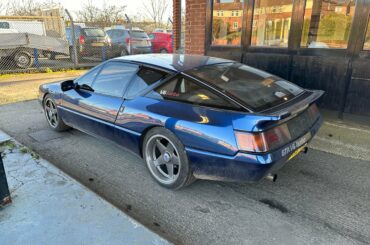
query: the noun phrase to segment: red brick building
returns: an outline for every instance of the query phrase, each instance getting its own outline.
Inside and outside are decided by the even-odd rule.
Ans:
[[[203,54],[231,59],[265,70],[307,88],[320,89],[326,92],[321,101],[321,106],[330,109],[339,111],[341,115],[345,112],[370,116],[370,75],[369,71],[370,57],[370,1],[366,0],[173,0],[174,43],[175,51],[196,54]]]

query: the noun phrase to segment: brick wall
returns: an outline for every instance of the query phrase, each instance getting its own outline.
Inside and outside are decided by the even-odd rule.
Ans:
[[[186,10],[185,23],[185,53],[190,54],[205,54],[205,34],[206,12],[206,0],[186,0],[186,5],[185,12]],[[180,45],[180,29],[181,25],[180,20],[180,0],[173,0],[173,41],[174,49],[177,50]]]
[[[205,35],[206,13],[206,0],[186,0],[186,7],[185,30],[185,53],[190,54],[205,54]]]

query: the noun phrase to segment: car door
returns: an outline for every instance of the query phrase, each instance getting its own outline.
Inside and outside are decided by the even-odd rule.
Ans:
[[[94,69],[84,76],[76,80],[77,88],[67,91],[63,94],[62,107],[62,117],[65,122],[73,127],[94,135],[106,137],[113,140],[114,134],[114,123],[123,101],[123,95],[134,74],[138,71],[138,65],[115,61],[111,61],[106,63],[99,68]]]

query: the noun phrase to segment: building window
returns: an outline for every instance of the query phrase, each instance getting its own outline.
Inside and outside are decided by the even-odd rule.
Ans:
[[[283,0],[279,1],[273,0],[255,0],[253,15],[251,46],[283,47],[288,47],[288,41],[293,4],[293,0]]]
[[[213,5],[212,33],[212,45],[218,45],[239,46],[241,41],[241,28],[243,8],[243,1],[221,0],[214,0]],[[216,14],[220,12],[220,15]]]
[[[370,15],[368,21],[368,22],[366,35],[364,43],[364,45],[363,49],[366,50],[370,50]]]
[[[347,47],[353,17],[355,8],[355,0],[341,1],[311,0],[306,1],[304,20],[301,42],[301,47],[310,48],[323,48],[346,49]]]

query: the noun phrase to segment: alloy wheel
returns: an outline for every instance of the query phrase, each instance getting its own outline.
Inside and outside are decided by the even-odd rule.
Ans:
[[[54,102],[49,98],[45,101],[44,108],[44,109],[47,120],[51,127],[56,128],[58,125],[58,115],[56,106]]]
[[[171,184],[175,182],[179,176],[181,168],[181,161],[179,156],[178,151],[173,143],[166,137],[162,135],[157,134],[152,136],[148,141],[146,145],[146,161],[149,169],[152,174],[160,183],[165,184]]]

